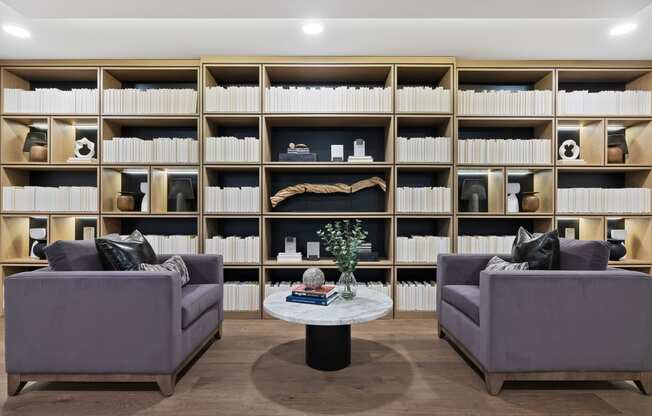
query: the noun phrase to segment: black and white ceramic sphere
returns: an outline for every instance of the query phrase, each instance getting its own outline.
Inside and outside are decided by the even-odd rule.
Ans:
[[[324,284],[325,280],[324,273],[318,268],[308,268],[303,274],[302,280],[304,285],[308,289],[316,289],[320,287]]]

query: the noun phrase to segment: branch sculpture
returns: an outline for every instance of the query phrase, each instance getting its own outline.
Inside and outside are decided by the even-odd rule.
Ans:
[[[299,184],[284,188],[279,191],[274,195],[270,199],[272,207],[276,207],[282,201],[293,196],[305,193],[317,193],[321,194],[340,193],[354,193],[366,188],[370,188],[376,186],[380,187],[384,191],[386,191],[386,182],[380,178],[375,176],[370,178],[358,181],[350,185],[340,183],[332,184],[306,184],[308,183]]]

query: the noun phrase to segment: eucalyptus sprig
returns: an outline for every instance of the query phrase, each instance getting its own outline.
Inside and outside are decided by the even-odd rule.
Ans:
[[[358,254],[360,246],[366,239],[368,232],[362,229],[362,221],[357,219],[352,224],[349,220],[337,221],[325,225],[324,229],[317,231],[317,234],[324,243],[326,251],[333,255],[339,270],[343,273],[347,272],[352,273],[357,266],[358,258]]]

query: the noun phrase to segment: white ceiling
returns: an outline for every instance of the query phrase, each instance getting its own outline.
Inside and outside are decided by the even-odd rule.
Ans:
[[[652,59],[652,0],[340,0],[320,1],[298,0],[240,0],[236,2],[220,0],[205,1],[199,0],[0,0],[0,24],[12,23],[27,27],[32,33],[31,39],[16,39],[0,31],[0,59],[55,58],[195,58],[205,55],[430,55],[498,59]],[[638,22],[639,30],[621,38],[609,38],[608,29],[615,24],[632,20]],[[307,17],[323,19],[324,33],[310,38],[301,32],[301,26]]]

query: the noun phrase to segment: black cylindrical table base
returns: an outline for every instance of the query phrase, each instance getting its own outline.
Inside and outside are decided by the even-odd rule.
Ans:
[[[342,369],[350,365],[351,359],[351,325],[346,325],[332,326],[306,325],[306,343],[305,352],[307,365],[315,369],[323,371],[334,371]]]

